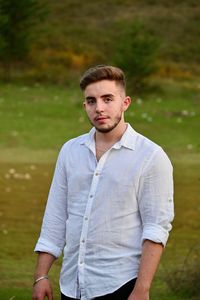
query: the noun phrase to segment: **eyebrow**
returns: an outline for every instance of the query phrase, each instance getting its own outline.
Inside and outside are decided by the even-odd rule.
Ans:
[[[106,95],[102,95],[101,98],[109,97],[113,98],[115,96],[112,94],[104,94]]]
[[[88,96],[84,99],[87,101],[91,100],[95,100],[97,98],[90,96]]]
[[[115,96],[112,94],[105,94],[103,95],[99,98],[104,98],[109,97],[113,98]],[[96,98],[92,96],[88,96],[84,99],[89,100],[95,100]]]

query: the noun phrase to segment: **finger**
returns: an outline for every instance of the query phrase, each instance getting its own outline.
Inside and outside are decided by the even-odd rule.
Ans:
[[[51,291],[47,293],[48,300],[53,300],[53,295],[52,291]]]

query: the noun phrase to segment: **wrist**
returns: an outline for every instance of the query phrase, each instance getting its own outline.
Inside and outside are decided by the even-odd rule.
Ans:
[[[135,289],[141,292],[149,292],[150,288],[150,284],[148,283],[142,282],[138,280],[137,279],[134,289],[135,291]]]
[[[39,282],[39,281],[44,280],[48,280],[48,275],[44,275],[36,277],[35,278],[35,282],[34,280],[33,286]]]

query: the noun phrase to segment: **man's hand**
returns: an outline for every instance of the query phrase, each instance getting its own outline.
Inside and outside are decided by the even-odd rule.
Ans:
[[[142,252],[140,266],[138,276],[133,290],[127,300],[149,300],[150,298],[149,293],[152,281],[159,263],[161,255],[163,251],[163,246],[160,244],[152,242],[152,241],[147,240],[143,242]]]
[[[48,300],[53,300],[53,294],[51,285],[48,279],[44,279],[36,283],[33,287],[32,300],[44,300],[46,296]]]
[[[53,300],[53,295],[51,286],[50,281],[46,278],[51,267],[56,258],[52,255],[48,253],[43,252],[39,252],[38,254],[38,258],[37,265],[35,273],[34,278],[36,282],[33,287],[32,300],[42,300],[46,299],[45,296],[49,300]]]
[[[130,295],[127,300],[147,300],[151,299],[149,297],[149,291],[140,291],[136,289],[134,289],[132,293]]]

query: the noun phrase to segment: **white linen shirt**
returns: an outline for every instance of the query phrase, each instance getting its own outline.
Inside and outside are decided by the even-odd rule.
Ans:
[[[97,162],[95,150],[94,127],[89,133],[71,140],[64,144],[59,154],[44,216],[40,237],[35,247],[35,251],[47,252],[59,258],[64,248],[64,254],[60,280],[61,292],[67,296],[86,300],[111,293],[130,280],[137,277],[139,267],[143,241],[147,239],[159,243],[166,244],[174,215],[173,204],[173,190],[172,165],[162,148],[135,131],[129,124],[120,141],[116,142]]]

